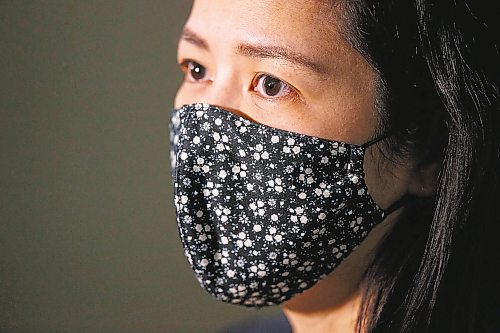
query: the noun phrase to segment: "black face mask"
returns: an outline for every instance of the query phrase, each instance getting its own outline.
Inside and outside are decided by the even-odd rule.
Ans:
[[[256,123],[214,106],[203,104],[192,104],[173,111],[171,123],[171,156],[178,227],[186,255],[199,282],[210,294],[225,302],[257,307],[278,304],[309,288],[339,265],[364,239],[373,227],[382,221],[387,213],[377,206],[368,192],[364,179],[363,162],[366,148],[377,140],[362,146],[327,140],[282,130]]]

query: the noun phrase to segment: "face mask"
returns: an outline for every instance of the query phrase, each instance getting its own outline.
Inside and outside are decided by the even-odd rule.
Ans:
[[[226,302],[248,306],[262,306],[278,304],[309,288],[339,265],[363,240],[372,228],[383,220],[385,212],[376,205],[368,192],[364,179],[363,162],[366,148],[376,141],[361,146],[322,139],[278,129],[256,123],[219,108],[205,104],[192,104],[173,111],[171,122],[171,155],[178,228],[187,258],[202,287],[218,299]]]

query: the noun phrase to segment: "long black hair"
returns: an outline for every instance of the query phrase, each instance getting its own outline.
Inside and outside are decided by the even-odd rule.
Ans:
[[[434,197],[409,200],[402,217],[380,245],[377,253],[363,280],[364,294],[358,325],[358,331],[376,332],[498,332],[500,325],[494,322],[500,315],[499,287],[500,275],[500,251],[497,246],[500,241],[500,108],[499,103],[500,63],[497,21],[500,16],[493,1],[486,5],[459,0],[343,0],[338,7],[346,40],[363,55],[379,74],[379,111],[382,119],[380,133],[395,129],[396,133],[383,150],[395,158],[411,155],[421,164],[439,163],[439,175]]]

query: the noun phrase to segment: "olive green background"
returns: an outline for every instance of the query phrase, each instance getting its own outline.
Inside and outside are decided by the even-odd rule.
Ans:
[[[108,0],[56,1],[0,0],[0,332],[209,332],[243,318],[267,315],[277,310],[252,311],[216,302],[198,286],[183,255],[175,224],[169,164],[168,120],[174,94],[182,78],[175,61],[176,39],[191,6],[188,0]]]

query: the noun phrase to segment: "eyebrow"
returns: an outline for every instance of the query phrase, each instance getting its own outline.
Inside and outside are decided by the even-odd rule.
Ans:
[[[328,71],[323,66],[315,62],[304,55],[285,47],[275,45],[257,44],[242,43],[237,46],[238,53],[248,57],[266,59],[282,59],[291,63],[305,67],[319,74],[324,74]]]
[[[325,67],[302,54],[285,47],[275,45],[261,44],[241,43],[236,46],[237,53],[247,57],[265,59],[282,59],[291,63],[305,67],[319,74],[325,74],[328,72]],[[208,51],[210,50],[207,41],[188,28],[186,27],[181,34],[181,39],[202,49]]]
[[[192,44],[204,50],[209,51],[209,47],[207,42],[206,41],[191,30],[189,28],[185,27],[182,32],[179,40],[183,40]]]

